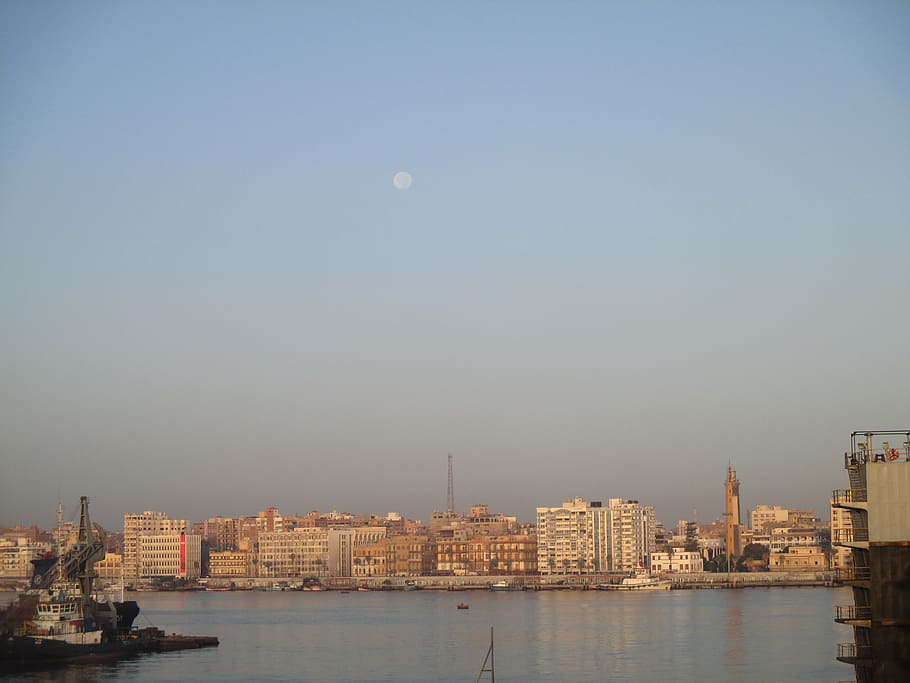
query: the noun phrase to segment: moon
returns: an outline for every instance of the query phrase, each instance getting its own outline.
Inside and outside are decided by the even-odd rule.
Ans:
[[[411,174],[406,171],[398,171],[393,178],[393,186],[399,190],[407,190],[412,184],[413,180]]]

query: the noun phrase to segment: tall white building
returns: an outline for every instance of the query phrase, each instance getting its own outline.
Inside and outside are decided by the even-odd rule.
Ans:
[[[565,501],[561,507],[537,507],[538,569],[542,575],[596,573],[610,571],[629,571],[648,566],[649,555],[656,548],[656,519],[653,507],[640,505],[638,501],[611,498],[607,508],[597,501],[589,502],[580,497]]]
[[[567,499],[560,507],[537,507],[538,569],[541,575],[568,574],[579,574],[604,570],[602,564],[605,554],[601,547],[604,537],[601,529],[604,510],[600,502],[589,502],[582,498]]]
[[[192,525],[189,520],[170,520],[164,512],[146,511],[142,513],[125,513],[124,520],[123,570],[125,579],[138,579],[141,575],[141,567],[139,563],[139,540],[141,536],[166,535],[178,534],[182,532],[190,532]]]
[[[648,567],[649,556],[656,548],[656,515],[653,507],[641,505],[637,500],[609,499],[609,523],[607,528],[608,566],[610,571],[632,571]]]

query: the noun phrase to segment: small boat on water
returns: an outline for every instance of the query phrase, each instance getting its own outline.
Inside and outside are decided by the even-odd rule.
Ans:
[[[521,591],[525,589],[522,585],[511,583],[505,580],[501,580],[493,583],[489,586],[491,591]]]
[[[469,609],[469,605],[465,603],[460,603],[457,605],[457,609],[461,610],[465,610]]]
[[[615,591],[632,591],[655,590],[669,590],[671,586],[670,581],[660,579],[659,577],[646,573],[639,573],[634,576],[624,578],[621,583],[602,583],[597,586],[598,590]]]

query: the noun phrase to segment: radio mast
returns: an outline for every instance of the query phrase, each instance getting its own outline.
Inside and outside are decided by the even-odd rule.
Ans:
[[[455,512],[454,495],[453,472],[453,455],[450,451],[448,454],[448,478],[447,501],[447,512],[451,514]]]

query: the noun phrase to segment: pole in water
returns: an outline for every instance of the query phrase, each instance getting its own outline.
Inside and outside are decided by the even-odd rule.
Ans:
[[[494,633],[492,625],[491,628],[490,645],[477,679],[476,683],[480,683],[483,673],[487,672],[491,673],[491,682],[495,683],[494,651]],[[486,667],[489,661],[489,668]]]

